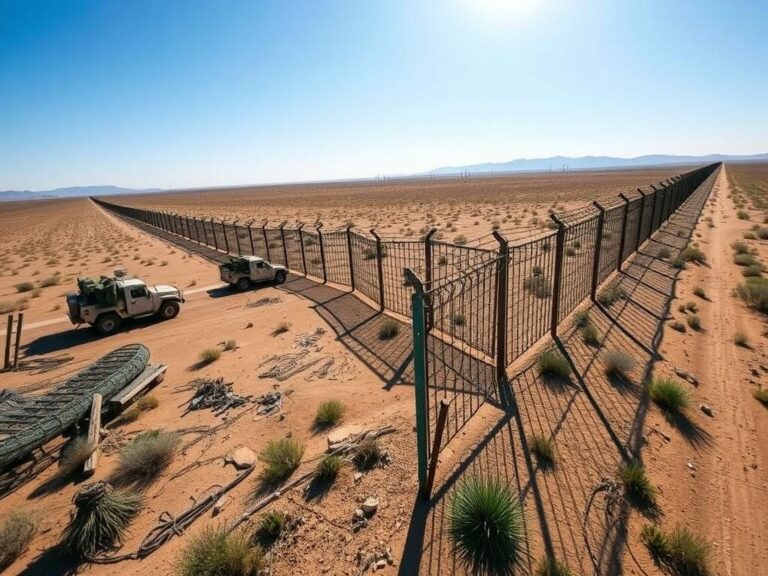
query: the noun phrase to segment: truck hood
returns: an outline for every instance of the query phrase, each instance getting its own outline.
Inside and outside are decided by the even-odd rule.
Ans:
[[[156,285],[151,288],[153,292],[162,297],[165,296],[181,296],[181,292],[178,288],[168,285]]]

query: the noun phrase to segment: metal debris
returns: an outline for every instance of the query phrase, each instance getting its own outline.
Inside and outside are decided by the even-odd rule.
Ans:
[[[196,392],[190,400],[184,414],[193,410],[208,409],[212,409],[215,415],[220,415],[232,408],[236,408],[244,405],[250,401],[251,396],[244,396],[236,394],[232,391],[233,383],[225,383],[222,377],[216,379],[206,378],[199,378],[189,383],[196,384]]]
[[[254,301],[250,301],[246,303],[245,307],[250,308],[258,308],[279,303],[283,301],[278,297],[267,297]]]
[[[313,348],[317,348],[317,344],[322,336],[327,332],[323,327],[319,327],[312,333],[307,334],[307,333],[298,335],[294,341],[294,346],[302,349]]]

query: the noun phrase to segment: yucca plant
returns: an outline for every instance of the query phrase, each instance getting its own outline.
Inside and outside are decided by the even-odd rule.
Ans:
[[[337,424],[342,420],[345,411],[345,407],[339,400],[329,400],[320,404],[317,410],[314,422],[315,427],[319,429],[328,428]]]
[[[261,478],[265,483],[272,484],[281,482],[288,478],[299,466],[304,453],[304,446],[299,442],[291,438],[284,438],[269,442],[259,455],[260,461],[267,465],[261,474]]]
[[[240,530],[229,534],[224,528],[207,526],[199,533],[193,537],[187,547],[183,551],[177,564],[175,572],[179,576],[258,576],[266,566],[263,549],[259,546],[253,543],[247,535]]]
[[[544,352],[539,356],[538,363],[539,373],[544,376],[551,376],[568,379],[571,373],[571,367],[566,358],[561,353],[554,349],[551,349]]]
[[[679,382],[673,379],[667,378],[656,378],[650,383],[648,391],[651,399],[661,408],[670,412],[680,412],[690,404],[690,395],[687,389]]]
[[[618,475],[624,485],[625,491],[630,502],[641,507],[655,507],[656,503],[655,498],[656,494],[656,490],[648,478],[644,466],[639,461],[634,461],[621,464],[618,471]]]
[[[15,510],[8,513],[0,527],[0,572],[9,566],[27,550],[31,542],[37,533],[39,523],[37,517],[31,513],[25,511]]]
[[[473,477],[462,482],[457,488],[450,504],[449,521],[449,530],[458,554],[463,563],[475,574],[510,574],[523,557],[526,537],[522,510],[519,500],[497,479],[489,479]]]
[[[161,474],[172,461],[176,453],[180,438],[177,433],[160,430],[149,430],[138,435],[128,444],[122,448],[118,456],[118,464],[113,476],[114,481],[120,484],[138,483],[143,484],[148,484]]]
[[[76,512],[62,535],[61,544],[63,549],[74,558],[86,559],[99,553],[115,549],[121,545],[124,533],[130,521],[137,515],[140,508],[140,501],[137,496],[114,489],[105,481],[86,484],[74,497]]]

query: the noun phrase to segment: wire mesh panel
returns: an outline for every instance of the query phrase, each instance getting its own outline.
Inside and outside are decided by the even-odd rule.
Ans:
[[[434,289],[440,289],[451,295],[445,299],[441,310],[431,318],[433,329],[446,334],[453,340],[490,356],[495,355],[496,343],[496,313],[497,299],[496,295],[498,258],[457,274],[454,279],[446,279]]]
[[[442,242],[433,240],[431,244],[432,250],[432,279],[433,285],[441,279],[453,277],[459,272],[471,269],[483,263],[496,259],[498,255],[497,251]]]
[[[412,289],[405,279],[403,272],[405,268],[410,268],[423,278],[425,255],[425,243],[420,241],[382,241],[382,248],[383,258],[382,262],[384,285],[384,300],[386,308],[407,316],[411,316],[411,297]]]
[[[496,378],[493,364],[483,360],[476,349],[475,343],[488,341],[482,334],[494,334],[489,321],[491,306],[476,303],[478,295],[491,291],[488,287],[494,285],[496,262],[492,262],[427,292],[428,313],[434,320],[434,327],[426,338],[426,362],[429,427],[428,437],[431,443],[440,407],[440,402],[444,399],[450,402],[442,446],[429,446],[429,452],[441,450],[462,428],[496,389]],[[455,323],[459,315],[463,315],[460,324]]]
[[[250,237],[252,240],[252,253],[256,256],[269,260],[267,253],[265,240],[264,239],[263,233],[260,227],[251,227]]]
[[[349,250],[346,231],[335,231],[333,232],[323,232],[323,243],[324,247],[327,277],[328,281],[347,286],[351,286],[349,254]]]
[[[318,233],[314,231],[301,230],[301,235],[304,248],[306,267],[306,273],[317,278],[323,278],[323,269],[320,249],[320,245]]]
[[[666,193],[666,188],[661,188],[655,192],[656,200],[655,211],[653,220],[652,233],[656,231],[660,226],[662,222],[663,214],[663,209],[665,201]]]
[[[639,195],[637,198],[632,198],[627,206],[627,224],[625,234],[623,254],[620,256],[623,263],[631,254],[637,250],[637,237],[639,225],[639,216],[642,199]]]
[[[575,219],[568,218],[563,221],[566,225],[564,254],[558,316],[558,323],[579,305],[581,301],[590,295],[591,288],[598,218],[597,209],[592,206],[580,212]]]
[[[640,245],[650,237],[652,222],[651,222],[653,202],[653,193],[646,193],[643,202],[642,218],[640,222]]]
[[[228,249],[229,253],[236,254],[238,250],[237,249],[237,237],[234,225],[225,223],[222,223],[221,225],[223,233],[225,236],[225,247]]]
[[[288,260],[286,265],[289,269],[305,273],[302,256],[301,241],[301,231],[297,229],[292,229],[284,228],[284,238]]]
[[[509,247],[507,299],[507,364],[511,363],[549,332],[552,312],[552,295],[554,275],[556,232],[547,236],[522,244]]]
[[[240,253],[244,255],[252,255],[254,254],[248,232],[249,228],[243,225],[236,225],[235,228],[236,237],[239,242]]]
[[[265,230],[267,238],[267,243],[269,250],[270,262],[286,266],[286,261],[283,248],[282,236],[280,229],[268,229]]]
[[[354,271],[355,285],[355,289],[360,291],[364,295],[378,303],[380,298],[378,278],[377,259],[377,250],[375,240],[370,239],[355,232],[350,233],[350,240],[352,248],[352,264]]]
[[[606,207],[603,226],[603,234],[601,242],[600,258],[598,270],[598,284],[601,284],[611,273],[617,269],[619,261],[619,252],[621,241],[622,228],[624,215],[624,202],[613,202],[610,207]]]

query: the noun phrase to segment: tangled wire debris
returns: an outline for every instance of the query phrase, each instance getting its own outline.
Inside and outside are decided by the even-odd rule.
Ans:
[[[232,408],[236,408],[244,405],[250,401],[251,396],[243,396],[234,393],[232,389],[233,383],[225,383],[222,377],[214,379],[208,378],[200,378],[188,383],[191,385],[196,384],[196,389],[195,393],[189,401],[184,414],[194,410],[207,409],[212,409],[217,416],[222,414]]]
[[[258,308],[279,303],[283,301],[278,297],[266,297],[255,301],[251,301],[247,302],[245,306],[248,308]]]
[[[312,333],[299,334],[294,341],[294,346],[302,349],[313,348],[318,348],[317,345],[320,339],[326,332],[325,328],[319,327]]]

